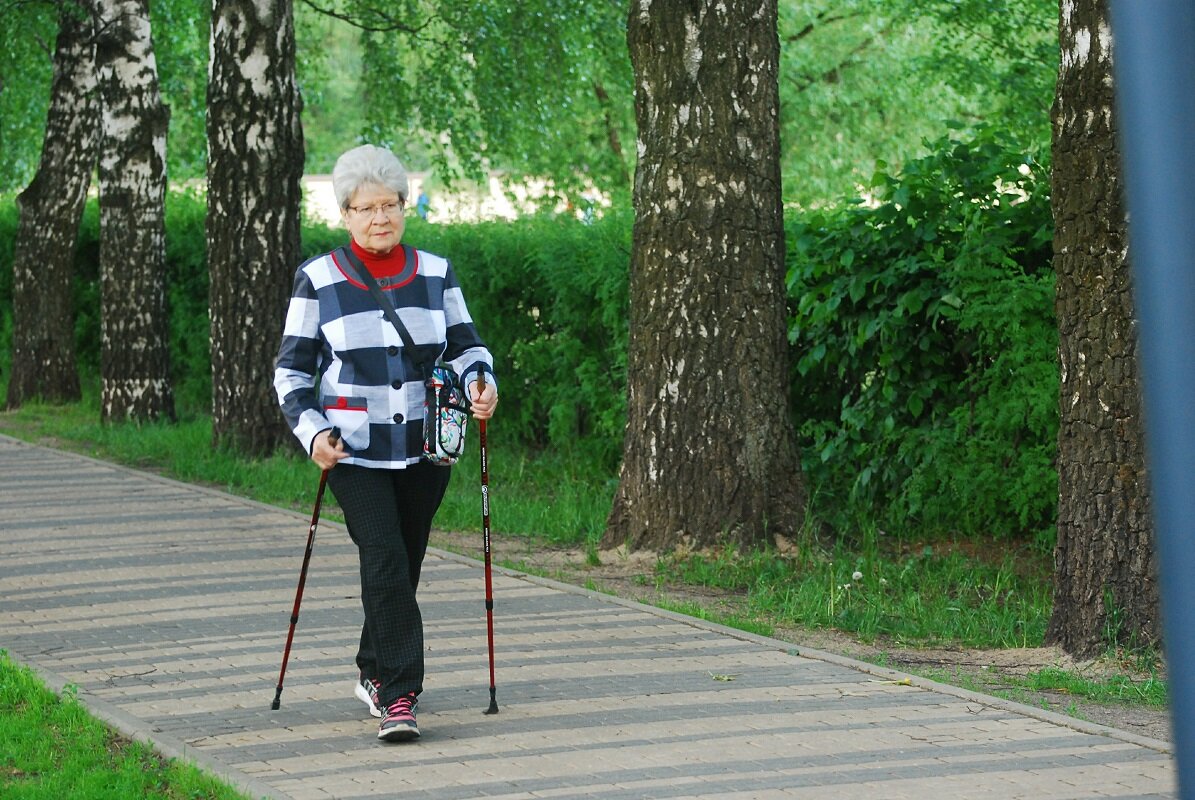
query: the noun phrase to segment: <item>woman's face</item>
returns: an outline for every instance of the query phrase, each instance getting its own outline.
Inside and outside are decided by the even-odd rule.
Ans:
[[[373,184],[367,184],[359,188],[352,196],[347,209],[342,210],[342,217],[354,240],[363,250],[380,255],[386,254],[399,244],[405,228],[404,203],[392,190]]]

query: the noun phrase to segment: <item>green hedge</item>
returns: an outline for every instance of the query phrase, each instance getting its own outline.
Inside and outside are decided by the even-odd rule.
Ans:
[[[989,131],[966,143],[946,138],[933,145],[932,153],[893,176],[881,170],[872,181],[873,202],[799,214],[790,221],[789,268],[794,414],[807,447],[805,465],[825,509],[850,509],[877,516],[886,529],[1005,535],[1033,533],[1051,541],[1057,494],[1055,467],[1058,395],[1048,167]]]
[[[509,223],[434,225],[412,218],[403,241],[452,259],[477,326],[497,357],[505,426],[528,444],[582,449],[613,472],[619,456],[625,402],[626,304],[631,224],[626,216],[611,214],[588,225],[568,216],[540,216]],[[204,201],[195,194],[171,193],[167,201],[167,282],[170,312],[172,370],[178,404],[184,414],[209,411],[211,390],[208,306],[208,276],[205,264]],[[99,355],[98,208],[93,200],[85,209],[76,261],[75,301],[78,358],[83,374],[98,375]],[[0,331],[5,362],[10,358],[12,248],[17,216],[12,200],[0,204]],[[346,232],[310,222],[302,230],[304,259],[345,243]]]
[[[1048,168],[990,132],[965,143],[943,138],[927,156],[894,175],[881,168],[869,188],[873,201],[787,214],[793,405],[816,513],[842,530],[865,519],[899,531],[1052,537],[1056,491],[1057,375]],[[471,312],[498,360],[504,430],[530,444],[575,450],[613,475],[619,459],[624,418],[630,214],[612,213],[589,224],[549,215],[498,223],[434,225],[412,218],[404,241],[451,258],[464,287]],[[203,203],[192,195],[171,194],[166,210],[173,369],[181,409],[203,412],[209,404],[207,277],[204,262]],[[75,292],[80,365],[85,374],[98,374],[97,211],[91,203],[81,231]],[[17,216],[11,198],[0,205],[0,368],[10,356],[11,247]],[[303,253],[313,255],[343,243],[345,232],[310,223],[303,228]]]

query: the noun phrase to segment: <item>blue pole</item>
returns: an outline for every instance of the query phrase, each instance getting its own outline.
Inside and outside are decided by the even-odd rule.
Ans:
[[[1173,731],[1181,798],[1195,798],[1195,607],[1195,581],[1183,573],[1195,567],[1195,4],[1190,0],[1111,0],[1114,41],[1114,65],[1129,223],[1129,237],[1144,389],[1146,444],[1151,485]]]

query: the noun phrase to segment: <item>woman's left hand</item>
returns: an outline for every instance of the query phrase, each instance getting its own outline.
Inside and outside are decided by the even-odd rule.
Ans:
[[[488,383],[484,385],[484,390],[479,391],[477,381],[469,383],[468,390],[472,414],[476,419],[489,419],[492,415],[498,399],[495,387]]]

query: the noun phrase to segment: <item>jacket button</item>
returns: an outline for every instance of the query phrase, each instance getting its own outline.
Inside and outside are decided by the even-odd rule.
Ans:
[[[404,419],[403,415],[401,413],[397,413],[393,415],[393,419],[395,423],[402,423]]]
[[[392,345],[387,347],[387,354],[392,357],[398,355],[399,349],[397,346]]]
[[[396,390],[400,389],[403,384],[402,380],[396,378],[392,383],[392,388]]]

